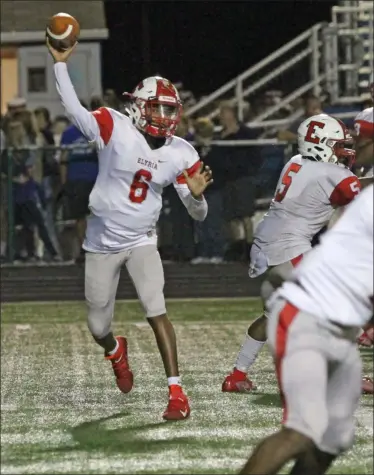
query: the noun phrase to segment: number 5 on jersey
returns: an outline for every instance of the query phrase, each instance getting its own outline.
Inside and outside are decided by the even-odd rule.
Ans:
[[[301,168],[303,166],[296,163],[291,163],[290,165],[283,176],[281,184],[276,191],[275,197],[275,201],[277,202],[281,202],[285,197],[290,186],[291,186],[292,180],[292,174],[297,174]]]
[[[357,181],[357,180],[351,183],[350,184],[350,188],[352,192],[356,195],[361,192],[361,187],[360,182]]]

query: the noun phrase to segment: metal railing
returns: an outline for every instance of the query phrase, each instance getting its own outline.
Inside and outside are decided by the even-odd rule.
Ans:
[[[373,69],[374,29],[374,4],[369,1],[342,1],[341,4],[332,8],[332,22],[323,30],[324,44],[323,58],[326,77],[326,89],[329,93],[333,104],[347,104],[358,103],[370,97],[368,90],[369,76]]]
[[[186,116],[193,117],[205,110],[211,108],[206,115],[210,118],[216,118],[220,109],[214,104],[220,100],[229,98],[237,106],[239,119],[243,119],[246,99],[257,93],[262,92],[262,88],[285,78],[299,76],[293,73],[303,67],[304,77],[301,73],[299,84],[293,83],[287,95],[277,104],[253,118],[248,126],[265,128],[274,126],[274,120],[269,120],[284,107],[309,92],[319,96],[323,90],[328,93],[333,105],[358,103],[368,97],[367,87],[369,75],[373,68],[374,35],[373,22],[373,3],[369,1],[344,1],[338,6],[334,6],[331,11],[332,19],[331,23],[319,23],[310,28],[268,56],[201,100],[186,111]],[[302,113],[301,109],[295,112],[295,118],[300,117]],[[285,119],[285,123],[290,123],[290,119]]]
[[[282,119],[272,120],[268,120],[260,122],[250,122],[246,123],[246,126],[253,129],[266,129],[285,130],[289,126],[302,117],[303,113],[303,109],[298,109],[286,118]],[[343,121],[347,119],[353,120],[357,115],[360,111],[360,109],[357,109],[353,111],[341,112],[337,112],[332,114],[335,118],[343,120]],[[217,126],[213,129],[217,134],[222,130],[222,126]]]
[[[18,174],[24,179],[24,184],[31,180],[36,183],[38,187],[43,187],[43,179],[46,178],[42,175],[43,163],[43,153],[46,152],[54,155],[58,164],[62,165],[68,163],[67,159],[59,160],[57,155],[64,150],[76,151],[77,149],[92,150],[93,145],[67,145],[58,147],[49,145],[41,147],[38,145],[31,145],[15,148],[9,147],[2,151],[1,158],[1,188],[3,189],[1,206],[2,210],[2,219],[6,217],[7,241],[7,256],[9,261],[14,261],[15,249],[14,245],[16,228],[15,219],[14,184],[21,183],[15,175],[15,169],[19,170],[21,166],[24,170]],[[14,160],[15,155],[21,152],[29,152],[30,155],[35,153],[32,165],[27,165],[27,160],[28,156],[25,155],[25,160]],[[34,176],[28,176],[25,171],[26,167],[35,170]],[[52,241],[56,241],[56,236],[50,236]],[[55,234],[53,230],[49,229],[49,234]],[[4,227],[4,222],[0,222],[0,226]],[[2,202],[6,195],[6,203]],[[7,209],[4,214],[4,207]],[[46,218],[44,211],[43,218]],[[54,243],[58,249],[58,244]],[[3,192],[6,187],[6,193]]]
[[[323,25],[322,23],[316,25],[302,33],[267,57],[262,60],[203,99],[186,111],[186,115],[191,117],[218,99],[222,99],[224,95],[231,94],[233,101],[238,107],[239,118],[242,119],[245,105],[245,98],[256,92],[263,86],[267,86],[286,72],[288,72],[303,60],[309,60],[309,68],[312,79],[308,84],[308,88],[304,88],[303,91],[311,90],[315,94],[319,94],[321,81],[322,81],[319,58],[322,44],[320,40],[320,35]],[[213,118],[217,116],[219,111],[218,108],[214,108],[208,117]],[[260,79],[254,79],[254,77],[259,74],[264,74]],[[284,60],[279,66],[275,63],[280,60]],[[258,121],[257,116],[254,120]],[[298,97],[297,93],[294,97]],[[250,83],[250,85],[244,85]]]

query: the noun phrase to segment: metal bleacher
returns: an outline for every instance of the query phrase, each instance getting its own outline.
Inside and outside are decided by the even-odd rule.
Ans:
[[[316,24],[274,52],[195,104],[186,111],[186,115],[193,118],[203,115],[213,119],[217,118],[219,111],[219,101],[229,99],[237,105],[239,118],[242,121],[247,101],[251,103],[271,89],[282,90],[283,96],[277,103],[254,116],[247,125],[251,128],[261,129],[261,136],[275,137],[278,129],[286,129],[288,125],[302,117],[303,111],[301,105],[295,106],[299,99],[310,92],[324,100],[324,111],[344,121],[348,127],[353,128],[354,118],[361,109],[364,101],[370,98],[368,87],[370,73],[373,69],[373,40],[374,36],[373,19],[373,1],[341,1],[331,9],[331,20]],[[290,157],[292,150],[291,146],[273,139],[246,141],[248,146],[257,146],[262,163],[258,179],[258,188],[264,191],[257,201],[257,207],[259,211],[267,206],[272,195],[275,184],[269,177],[278,177],[285,161]],[[279,118],[279,112],[290,106],[293,112],[287,118]]]
[[[302,110],[298,109],[287,119],[273,120],[277,113],[282,109],[308,93],[312,93],[318,96],[325,95],[329,97],[331,107],[327,112],[333,113],[343,119],[352,118],[361,107],[361,103],[368,97],[367,89],[370,73],[373,69],[374,32],[373,23],[373,1],[342,1],[332,8],[330,22],[316,24],[271,54],[195,104],[186,111],[187,115],[193,118],[203,113],[211,118],[218,117],[218,102],[223,99],[231,99],[238,107],[239,118],[243,119],[245,104],[249,101],[273,87],[283,90],[286,95],[277,104],[254,117],[248,125],[253,128],[282,127],[302,116]]]

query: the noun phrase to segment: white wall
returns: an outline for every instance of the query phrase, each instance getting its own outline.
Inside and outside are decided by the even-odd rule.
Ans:
[[[33,109],[40,106],[46,106],[50,111],[53,118],[56,115],[64,113],[57,94],[53,70],[53,62],[44,44],[39,46],[23,46],[19,48],[18,66],[19,68],[19,96],[27,98],[28,108]],[[69,73],[79,98],[85,100],[88,104],[92,95],[102,95],[101,78],[100,42],[90,42],[88,43],[80,43],[72,55],[69,59],[68,64]],[[30,92],[28,88],[28,72],[29,68],[46,68],[46,92]]]

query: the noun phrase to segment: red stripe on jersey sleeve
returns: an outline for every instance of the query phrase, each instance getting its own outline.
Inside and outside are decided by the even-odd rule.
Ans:
[[[350,203],[361,190],[361,186],[360,182],[357,177],[351,176],[342,180],[335,188],[332,193],[330,197],[330,203],[334,206],[344,206]]]
[[[188,169],[187,170],[188,176],[190,177],[192,176],[200,169],[201,163],[202,162],[198,161]],[[186,184],[186,180],[183,174],[180,174],[177,178],[177,183],[180,184]]]
[[[102,107],[92,112],[92,114],[96,120],[98,124],[100,130],[100,134],[103,141],[105,145],[107,145],[112,135],[113,130],[114,126],[114,122],[112,116],[106,107]]]
[[[362,120],[358,120],[356,121],[355,122],[355,128],[357,131],[357,135],[360,137],[365,138],[374,139],[374,123],[368,121]]]

